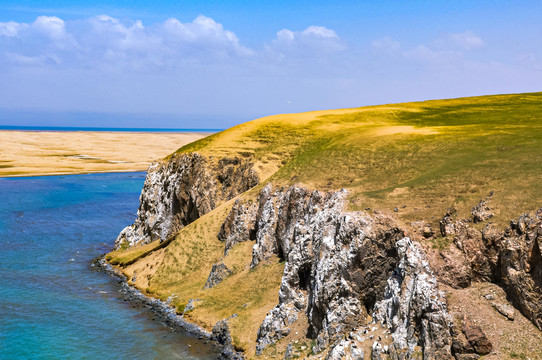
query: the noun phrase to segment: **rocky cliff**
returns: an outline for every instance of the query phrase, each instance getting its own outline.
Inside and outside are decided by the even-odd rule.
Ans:
[[[345,211],[346,191],[323,193],[294,186],[279,189],[266,185],[255,203],[237,201],[223,224],[218,237],[225,242],[225,253],[238,242],[254,240],[251,266],[255,268],[275,254],[286,263],[276,307],[269,312],[258,331],[256,353],[261,354],[267,347],[288,336],[300,318],[306,317],[306,336],[315,340],[313,353],[328,351],[328,359],[354,358],[363,359],[364,342],[371,343],[371,358],[386,355],[393,359],[406,359],[422,357],[426,359],[473,359],[491,352],[492,346],[481,328],[466,319],[454,319],[448,314],[445,295],[439,289],[438,281],[458,287],[466,287],[473,281],[489,281],[502,284],[514,305],[540,329],[541,271],[540,242],[542,238],[541,209],[533,216],[525,215],[512,222],[508,229],[500,233],[489,223],[481,232],[469,226],[469,222],[482,222],[492,217],[483,212],[488,210],[484,201],[473,209],[473,218],[457,222],[447,213],[441,222],[442,236],[453,236],[453,245],[439,256],[450,261],[445,265],[433,258],[429,259],[422,247],[406,235],[407,231],[398,226],[392,218],[378,213],[352,212]],[[368,329],[385,329],[386,339],[366,336]],[[436,274],[432,270],[430,261],[435,264]]]
[[[384,346],[393,358],[411,358],[416,351],[421,351],[428,358],[452,358],[451,345],[450,322],[443,297],[437,288],[437,282],[420,248],[388,216],[345,211],[346,191],[324,193],[293,186],[287,189],[276,189],[268,184],[260,193],[259,202],[252,204],[236,203],[221,230],[221,237],[226,243],[226,248],[236,241],[247,241],[253,233],[254,243],[251,267],[257,267],[275,254],[286,263],[276,307],[269,312],[257,333],[257,354],[289,334],[301,316],[307,319],[306,335],[314,340],[313,353],[319,353],[329,350],[329,358],[338,359],[349,354],[361,359],[364,340],[382,351]],[[391,334],[392,341],[380,341],[392,346],[372,342],[367,335],[367,328],[376,325]]]
[[[217,161],[203,156],[197,153],[189,154],[174,154],[168,159],[152,163],[149,167],[140,198],[140,204],[134,224],[127,227],[121,232],[115,242],[115,249],[120,248],[124,244],[130,245],[147,243],[159,239],[163,241],[176,233],[183,227],[212,210],[223,202],[232,198],[258,184],[259,178],[250,161],[237,158],[223,158]]]
[[[438,252],[427,252],[427,247],[417,240],[439,236],[423,226],[420,237],[410,236],[411,231],[392,218],[377,211],[347,211],[347,190],[323,192],[298,186],[279,187],[267,184],[254,199],[238,197],[216,234],[217,239],[223,242],[223,259],[209,266],[209,275],[203,289],[211,289],[235,273],[223,261],[234,246],[248,241],[253,242],[250,268],[255,269],[277,259],[285,264],[276,305],[266,314],[256,335],[255,355],[269,354],[269,349],[281,342],[288,341],[285,358],[298,356],[291,340],[293,332],[311,340],[311,352],[332,359],[475,359],[492,351],[492,345],[480,327],[467,319],[452,316],[448,309],[447,300],[438,284],[445,284],[455,288],[467,288],[473,281],[499,283],[505,290],[512,304],[538,327],[542,329],[542,209],[532,215],[524,215],[512,221],[510,227],[501,232],[489,223],[480,231],[472,224],[485,222],[492,217],[486,200],[473,209],[473,219],[456,220],[452,210],[440,221],[442,236],[452,239],[448,248]],[[214,161],[197,154],[173,156],[169,161],[151,164],[141,196],[141,202],[135,223],[122,231],[116,242],[116,247],[166,239],[194,220],[256,185],[259,180],[250,162],[236,158]],[[220,327],[228,330],[228,320],[222,320]],[[227,330],[223,337],[231,339]]]

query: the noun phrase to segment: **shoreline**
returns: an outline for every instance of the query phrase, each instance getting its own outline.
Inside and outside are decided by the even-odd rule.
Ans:
[[[185,320],[182,315],[178,315],[173,307],[171,307],[167,301],[163,301],[146,295],[143,292],[132,285],[128,284],[126,276],[107,261],[104,254],[91,261],[91,270],[105,273],[118,283],[119,293],[123,294],[124,300],[140,306],[145,307],[164,322],[163,324],[178,332],[183,331],[198,336],[198,340],[206,340],[205,344],[211,346],[216,353],[218,359],[244,359],[243,354],[237,352],[230,346],[226,346],[221,343],[220,334],[214,334],[199,326]]]
[[[0,177],[52,176],[57,175],[146,171],[152,162],[165,157],[188,144],[213,134],[212,132],[164,132],[160,133],[150,132],[96,131],[41,131],[0,130]]]
[[[97,171],[75,172],[70,172],[48,173],[25,174],[17,175],[0,175],[0,179],[5,178],[16,178],[31,177],[31,178],[35,177],[56,176],[84,175],[97,174],[125,173],[146,173],[147,170],[128,169],[126,170],[117,170]]]

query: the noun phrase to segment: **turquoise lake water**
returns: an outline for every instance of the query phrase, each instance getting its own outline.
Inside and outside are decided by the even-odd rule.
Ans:
[[[15,178],[0,178],[0,359],[214,359],[215,355],[209,345],[189,334],[180,334],[161,324],[160,319],[124,300],[115,283],[108,275],[91,270],[91,260],[108,251],[122,228],[134,221],[138,205],[138,199],[144,180],[144,173],[101,174]]]

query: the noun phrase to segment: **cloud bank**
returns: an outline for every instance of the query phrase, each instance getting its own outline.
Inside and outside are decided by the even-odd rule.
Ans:
[[[216,118],[222,116],[225,122],[212,127],[226,127],[236,122],[274,113],[350,107],[379,103],[518,91],[536,91],[542,80],[541,57],[537,49],[516,54],[511,51],[501,51],[510,59],[492,57],[499,45],[470,30],[445,33],[419,41],[414,37],[400,39],[388,34],[359,41],[360,34],[351,35],[348,41],[333,29],[320,25],[308,25],[295,29],[282,28],[256,46],[246,46],[238,35],[214,19],[203,15],[187,22],[172,18],[153,24],[144,24],[138,20],[126,20],[103,15],[67,20],[54,16],[39,16],[32,22],[0,22],[0,74],[3,85],[0,89],[0,109],[39,109],[59,111],[146,113],[206,115]],[[182,123],[179,127],[198,127]]]
[[[40,16],[32,23],[0,22],[0,43],[2,47],[0,59],[5,65],[17,66],[26,65],[53,65],[73,67],[102,68],[123,66],[141,70],[149,67],[174,68],[189,63],[221,63],[231,61],[248,60],[265,56],[268,51],[281,56],[296,56],[325,54],[342,50],[344,46],[335,31],[322,26],[310,26],[302,31],[281,30],[266,48],[267,51],[259,51],[242,46],[236,35],[211,18],[201,15],[190,22],[184,23],[175,18],[168,19],[161,23],[145,26],[139,20],[126,22],[106,15],[100,15],[81,20],[67,22],[55,16]]]

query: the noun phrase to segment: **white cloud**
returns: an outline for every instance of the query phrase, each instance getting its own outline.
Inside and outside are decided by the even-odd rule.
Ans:
[[[0,22],[0,38],[1,36],[10,37],[14,37],[18,36],[19,32],[24,29],[28,27],[28,24],[23,24],[11,21],[9,22]]]
[[[480,47],[484,46],[484,41],[479,37],[470,31],[466,31],[458,34],[449,34],[452,41],[466,49],[469,50]]]
[[[309,27],[305,29],[302,33],[303,36],[311,37],[312,36],[319,38],[326,39],[334,39],[338,40],[339,38],[335,31],[327,28],[323,26],[309,26]]]
[[[402,53],[405,59],[422,64],[437,67],[455,67],[467,64],[469,52],[474,49],[479,47],[484,46],[484,42],[481,38],[471,31],[466,31],[461,33],[449,33],[442,36],[433,41],[431,45],[419,45]]]
[[[65,26],[65,22],[61,19],[57,17],[39,16],[32,25],[32,28],[36,31],[56,40],[61,39],[67,36]]]
[[[313,26],[308,27],[302,31],[294,31],[287,29],[283,29],[277,32],[276,38],[267,47],[268,51],[277,55],[282,59],[289,56],[310,56],[331,54],[345,49],[345,45],[335,31],[322,26]]]
[[[39,64],[41,59],[44,65],[52,63],[45,59],[55,59],[53,63],[89,68],[114,67],[118,65],[140,69],[159,66],[175,67],[185,62],[201,62],[206,63],[220,61],[231,58],[248,57],[253,55],[253,51],[241,45],[236,35],[209,17],[199,16],[191,22],[183,23],[173,17],[161,23],[145,26],[140,20],[124,22],[106,15],[100,15],[85,19],[66,22],[58,17],[40,16],[31,24],[11,22],[0,23],[0,59],[16,65]]]
[[[448,66],[463,60],[464,56],[461,52],[452,50],[435,50],[431,49],[424,45],[420,45],[412,49],[403,53],[404,57],[409,60],[429,65],[438,66]]]

